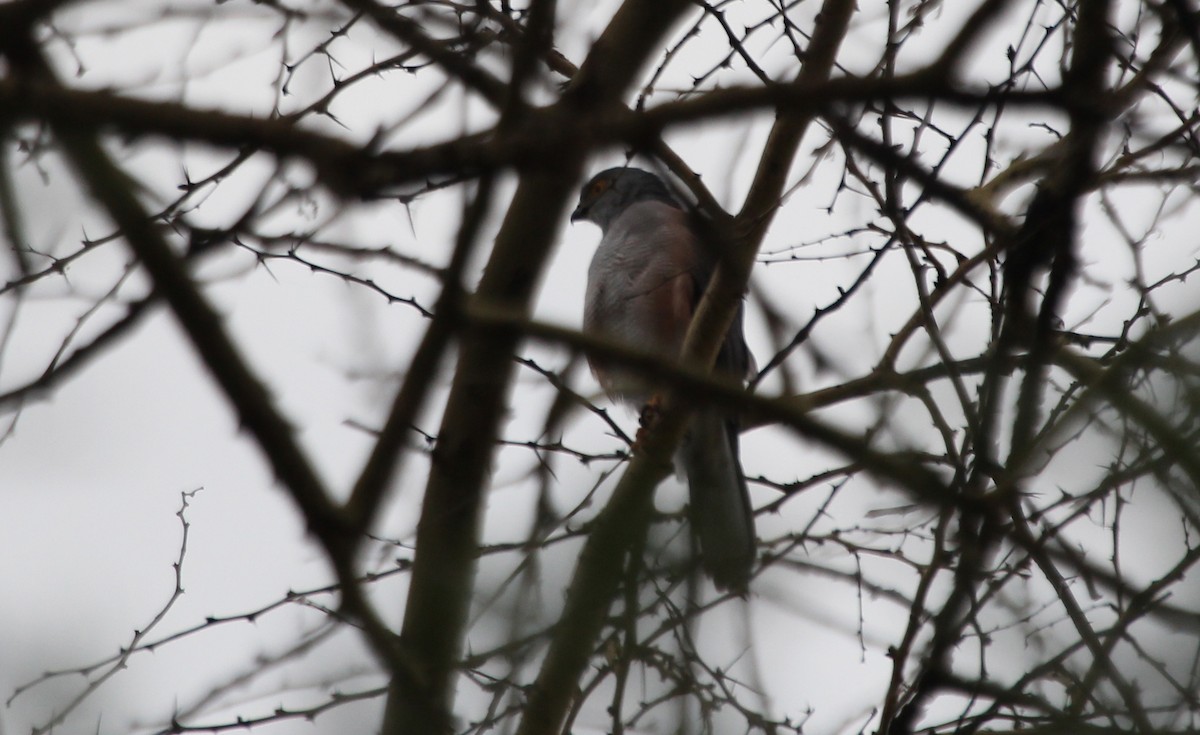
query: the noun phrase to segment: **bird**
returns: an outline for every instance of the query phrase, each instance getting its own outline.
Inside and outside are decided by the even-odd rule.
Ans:
[[[602,236],[589,266],[584,301],[583,332],[678,359],[696,307],[717,265],[719,253],[714,252],[714,237],[703,237],[704,218],[687,210],[656,174],[629,166],[603,170],[583,185],[571,222],[586,221],[599,225]],[[752,573],[756,544],[753,510],[739,456],[739,419],[726,410],[709,405],[695,409],[674,462],[686,477],[689,489],[689,518],[699,543],[701,565],[718,589],[745,596]],[[606,394],[616,401],[642,407],[653,398],[653,386],[633,373],[589,355],[589,366]],[[741,304],[720,349],[713,371],[743,381],[755,370],[743,333],[743,310]]]

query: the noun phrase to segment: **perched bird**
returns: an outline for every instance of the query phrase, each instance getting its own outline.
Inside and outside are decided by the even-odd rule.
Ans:
[[[599,225],[603,235],[589,267],[585,298],[583,330],[638,348],[678,358],[695,309],[718,262],[711,238],[707,241],[697,233],[704,221],[686,211],[657,176],[643,170],[627,167],[604,170],[584,185],[571,221],[586,220]],[[709,405],[696,410],[674,461],[686,476],[689,486],[691,522],[698,538],[703,567],[718,588],[744,593],[750,577],[756,546],[753,514],[739,458],[738,418]],[[635,375],[597,359],[589,359],[592,371],[609,397],[642,407],[652,396],[652,388]],[[741,305],[722,346],[714,370],[744,380],[754,364],[743,336]]]

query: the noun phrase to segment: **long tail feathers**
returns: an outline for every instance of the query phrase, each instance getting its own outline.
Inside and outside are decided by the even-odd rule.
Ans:
[[[719,588],[745,595],[756,555],[756,542],[753,513],[745,480],[738,456],[738,433],[736,424],[717,410],[706,409],[697,412],[680,449],[680,460],[688,480],[690,492],[690,517],[699,541],[702,562],[705,570]]]

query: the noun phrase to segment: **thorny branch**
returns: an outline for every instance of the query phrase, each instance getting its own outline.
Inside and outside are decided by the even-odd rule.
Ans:
[[[355,712],[383,732],[564,732],[572,729],[785,732],[816,728],[886,732],[1191,732],[1195,727],[1200,615],[1186,582],[1198,559],[1200,362],[1195,352],[1195,222],[1200,14],[1189,2],[926,2],[644,2],[576,12],[553,0],[219,4],[195,8],[21,1],[0,6],[0,234],[9,250],[0,282],[0,408],[10,416],[0,449],[13,451],[70,386],[89,384],[113,354],[145,351],[157,315],[171,313],[307,527],[330,582],[152,638],[181,591],[116,655],[26,678],[10,708],[74,674],[88,683],[31,728],[77,729],[98,687],[119,688],[118,670],[234,622],[278,627],[276,611],[301,607],[322,624],[216,682],[187,682],[162,733],[256,729],[296,719],[326,723]],[[590,236],[557,227],[586,171],[613,159],[656,170],[703,214],[727,254],[703,301],[682,363],[578,332],[565,308],[583,277],[575,242]],[[748,601],[713,594],[696,572],[687,524],[666,477],[688,405],[711,401],[741,414],[761,548]],[[345,407],[360,465],[331,479],[346,457],[315,441],[325,420],[305,411],[234,312],[293,287],[327,314],[354,300],[356,348],[329,340],[289,361],[328,360],[349,397],[369,384],[373,413]],[[595,355],[640,372],[670,395],[660,422],[637,443],[576,366]],[[365,663],[266,705],[229,700],[352,638],[371,651]],[[747,389],[699,371],[747,289],[750,336],[762,370]],[[183,27],[193,34],[179,60],[139,66],[138,34]],[[254,52],[212,46],[231,28],[259,33]],[[814,623],[843,633],[818,649],[795,632]],[[322,328],[299,314],[272,327],[318,339]],[[876,682],[847,692],[835,670]],[[52,185],[53,215],[39,210],[36,193]],[[90,203],[62,207],[68,183]]]

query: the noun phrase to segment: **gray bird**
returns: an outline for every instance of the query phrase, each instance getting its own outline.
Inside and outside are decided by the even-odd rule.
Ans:
[[[571,221],[588,220],[600,226],[603,235],[588,270],[583,327],[585,331],[674,358],[678,357],[696,306],[718,262],[710,241],[704,241],[695,228],[704,222],[685,211],[660,178],[648,172],[629,167],[604,170],[584,185]],[[697,409],[675,459],[689,484],[691,522],[698,538],[703,566],[718,588],[744,594],[751,574],[756,548],[753,513],[739,458],[739,433],[737,417],[710,406]],[[652,397],[652,388],[632,374],[591,358],[589,365],[608,396],[641,407]],[[743,336],[741,305],[717,357],[714,370],[744,380],[754,365]]]

